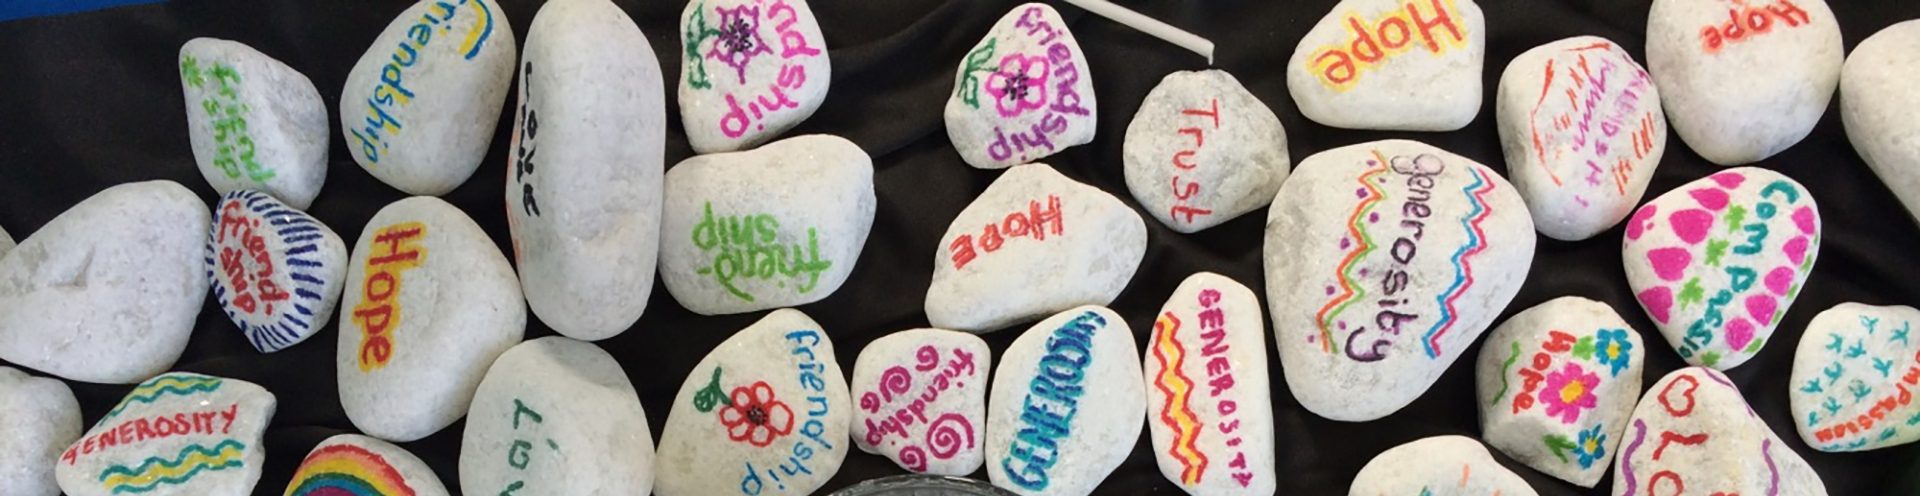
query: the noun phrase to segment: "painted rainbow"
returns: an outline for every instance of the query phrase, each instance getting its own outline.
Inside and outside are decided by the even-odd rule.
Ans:
[[[399,472],[381,456],[358,446],[346,444],[338,444],[317,449],[304,460],[284,496],[414,496],[415,492],[406,482]]]

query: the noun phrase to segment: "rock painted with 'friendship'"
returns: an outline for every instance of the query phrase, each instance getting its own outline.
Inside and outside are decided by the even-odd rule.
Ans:
[[[227,194],[216,208],[206,249],[207,274],[215,301],[259,352],[270,353],[301,343],[330,321],[345,284],[347,254],[345,243],[328,226],[260,191],[239,190]]]
[[[1125,179],[1130,192],[1153,217],[1177,232],[1191,233],[1214,226],[1269,204],[1288,173],[1291,162],[1285,132],[1278,117],[1230,74],[1218,69],[1197,72],[1183,71],[1169,74],[1149,93],[1127,128],[1123,150]]]
[[[1604,477],[1641,392],[1645,346],[1640,336],[1612,308],[1601,302],[1572,296],[1554,299],[1514,315],[1491,333],[1477,360],[1476,380],[1482,431],[1487,443],[1522,463],[1546,474],[1590,489]]]
[[[1772,156],[1806,138],[1825,112],[1839,82],[1845,50],[1838,21],[1824,0],[1655,0],[1648,15],[1646,51],[1648,66],[1660,89],[1662,101],[1676,135],[1708,161],[1729,166],[1749,164]]]
[[[1482,72],[1487,42],[1484,16],[1474,0],[1343,0],[1315,25],[1297,46],[1287,65],[1287,86],[1302,114],[1316,122],[1338,128],[1419,131],[1449,131],[1463,128],[1475,118],[1481,106]]]
[[[241,380],[176,371],[158,376],[139,384],[58,458],[55,474],[63,491],[70,496],[114,496],[130,494],[161,496],[242,496],[251,494],[261,475],[265,454],[264,435],[277,404],[275,396],[260,386]]]
[[[374,438],[353,434],[340,434],[326,439],[309,452],[300,465],[289,484],[284,496],[448,496],[448,491],[428,465],[405,449]]]
[[[298,209],[308,208],[325,183],[329,142],[327,111],[318,91],[306,76],[277,60],[242,43],[205,37],[188,41],[180,48],[179,61],[191,147],[201,174],[218,193],[225,194],[244,189],[263,191]]]
[[[653,438],[637,393],[619,363],[609,354],[592,344],[557,335],[524,342],[503,353],[492,365],[477,390],[468,416],[459,457],[460,486],[465,494],[560,494],[582,496],[646,495],[653,488],[654,468]]]
[[[990,350],[984,340],[972,334],[940,329],[916,329],[889,334],[868,344],[859,354],[852,377],[852,396],[858,402],[851,429],[852,440],[862,451],[883,455],[911,472],[965,477],[983,465],[988,375],[992,370]]]
[[[1821,451],[1836,452],[1864,451],[1908,444],[1920,439],[1920,406],[1912,399],[1920,387],[1920,343],[1912,334],[1914,324],[1920,321],[1920,310],[1903,306],[1871,306],[1845,302],[1815,316],[1800,339],[1791,371],[1789,404],[1798,434],[1810,446]]]
[[[813,114],[825,100],[831,78],[829,50],[813,12],[805,0],[700,0],[688,3],[680,19],[682,49],[678,101],[688,141],[697,154],[707,154],[751,149],[789,130]]]
[[[1717,370],[1691,366],[1671,373],[1648,388],[1636,407],[1616,459],[1612,484],[1616,494],[1736,494],[1826,496],[1826,489],[1818,474],[1789,446],[1785,445],[1749,406],[1733,383]]]
[[[1085,55],[1057,11],[1045,3],[1029,3],[1018,6],[997,21],[985,38],[975,45],[961,62],[955,78],[955,89],[945,105],[944,116],[948,136],[963,159],[975,168],[996,169],[1037,161],[1070,147],[1092,142],[1096,131],[1096,99]]]
[[[1229,278],[1213,273],[1199,273],[1187,278],[1174,292],[1154,321],[1143,363],[1149,433],[1161,474],[1191,495],[1272,495],[1277,487],[1270,382],[1267,371],[1264,323],[1258,298],[1252,290]]]
[[[989,400],[986,446],[986,471],[993,484],[1022,495],[1088,495],[1124,461],[1140,436],[1145,409],[1140,356],[1124,319],[1104,306],[1082,306],[1054,315],[1029,328],[1007,348],[994,374]]]

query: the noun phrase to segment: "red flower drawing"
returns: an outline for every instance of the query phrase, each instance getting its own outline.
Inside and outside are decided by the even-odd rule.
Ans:
[[[749,386],[733,388],[730,396],[731,404],[719,410],[718,417],[727,430],[728,437],[735,442],[743,441],[758,447],[766,447],[779,437],[791,433],[795,419],[790,408],[785,404],[776,400],[772,388],[763,380]]]

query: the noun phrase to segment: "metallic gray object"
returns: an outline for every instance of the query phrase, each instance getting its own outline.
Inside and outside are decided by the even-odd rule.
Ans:
[[[1015,494],[986,483],[970,479],[954,477],[923,475],[900,475],[865,481],[836,492],[830,496],[1013,496]]]

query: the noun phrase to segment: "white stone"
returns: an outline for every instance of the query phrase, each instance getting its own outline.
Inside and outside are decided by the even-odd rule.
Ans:
[[[1487,166],[1417,141],[1389,140],[1332,149],[1303,160],[1279,193],[1268,215],[1264,252],[1268,302],[1282,369],[1291,392],[1309,411],[1336,421],[1367,421],[1390,415],[1422,395],[1512,300],[1530,269],[1536,241],[1528,211],[1513,187]]]
[[[258,191],[238,190],[226,194],[215,210],[210,235],[206,245],[207,276],[216,302],[256,349],[266,354],[303,342],[330,321],[344,287],[348,254],[345,244],[334,231],[311,216]]]
[[[326,439],[309,452],[294,474],[284,494],[288,496],[321,496],[333,494],[396,496],[447,496],[449,492],[427,464],[401,447],[370,437],[353,434],[339,434]]]
[[[103,190],[57,216],[0,259],[0,360],[76,381],[121,384],[138,382],[170,368],[184,351],[207,294],[208,282],[203,254],[210,223],[207,205],[180,184],[162,180],[118,185]]]
[[[308,208],[321,189],[326,179],[329,141],[327,110],[317,89],[307,77],[283,63],[242,43],[205,37],[190,40],[180,48],[179,60],[191,148],[200,172],[219,194],[245,189],[263,191],[301,210]]]
[[[821,300],[836,291],[852,273],[872,227],[876,206],[872,160],[857,145],[834,135],[809,135],[775,142],[750,151],[697,156],[680,163],[667,173],[660,271],[666,287],[681,305],[700,315],[730,314],[801,305]]]
[[[945,103],[944,118],[947,134],[964,161],[977,168],[997,169],[1039,160],[1071,147],[1091,142],[1096,132],[1097,105],[1089,66],[1078,42],[1053,7],[1037,2],[1020,5],[998,20],[988,34],[961,59],[955,78],[954,92]]]
[[[55,496],[61,493],[55,479],[55,467],[63,450],[81,436],[82,423],[80,407],[72,391],[63,383],[55,379],[31,377],[15,368],[0,366],[0,411],[6,411],[9,425],[0,436],[0,487],[8,488],[8,494],[18,496]]]
[[[1895,24],[1862,41],[1846,60],[1840,82],[1840,109],[1847,134],[1855,149],[1868,165],[1902,202],[1914,217],[1920,218],[1920,120],[1913,117],[1920,109],[1920,90],[1914,85],[1914,74],[1920,74],[1920,52],[1912,48],[1920,45],[1920,19]]]
[[[1741,365],[1761,350],[1800,291],[1817,259],[1821,237],[1821,218],[1811,193],[1794,180],[1770,170],[1746,167],[1729,169],[1684,185],[1647,203],[1629,219],[1622,254],[1629,287],[1667,340],[1688,363],[1724,370]]]
[[[860,408],[852,415],[851,438],[862,451],[882,455],[911,472],[963,477],[980,468],[984,457],[988,376],[992,369],[991,352],[986,342],[973,334],[939,329],[916,329],[889,334],[871,342],[860,352],[853,371],[851,393]]]
[[[695,153],[706,154],[750,149],[783,133],[812,115],[826,98],[832,77],[828,45],[806,0],[703,0],[688,3],[680,18],[681,40],[678,100],[687,138]]]
[[[1157,315],[1144,356],[1143,367],[1149,433],[1161,474],[1191,495],[1273,495],[1276,489],[1275,456],[1278,446],[1274,433],[1264,322],[1259,301],[1253,290],[1225,276],[1202,272],[1188,277],[1175,291]]]
[[[697,364],[674,398],[657,452],[655,494],[662,496],[692,496],[741,492],[747,494],[812,494],[836,474],[853,445],[847,436],[853,410],[845,377],[838,365],[828,333],[806,315],[795,310],[781,308],[724,341]]]
[[[1920,310],[1904,306],[1872,306],[1845,302],[1815,316],[1800,339],[1791,370],[1789,404],[1798,433],[1809,446],[1822,451],[1835,452],[1863,451],[1908,444],[1920,439],[1920,405],[1911,401],[1920,381],[1920,336],[1911,336],[1914,324],[1920,321]]]
[[[1839,80],[1845,52],[1838,22],[1824,0],[1757,0],[1735,3],[1719,0],[1654,0],[1648,19],[1646,49],[1647,64],[1658,86],[1675,134],[1707,161],[1729,166],[1749,164],[1772,156],[1806,138],[1825,112]]]
[[[583,340],[606,339],[628,330],[643,313],[653,288],[658,249],[664,164],[665,113],[662,75],[652,48],[635,24],[620,8],[605,0],[555,2],[541,8],[529,31],[519,71],[520,87],[506,183],[507,217],[523,291],[534,314],[560,334]]]
[[[112,496],[128,494],[159,496],[242,496],[251,494],[261,475],[266,449],[264,435],[276,408],[276,397],[260,386],[241,380],[175,371],[151,378],[135,388],[61,455],[54,470],[61,489],[70,496]]]
[[[1498,85],[1496,115],[1508,173],[1533,215],[1536,228],[1546,236],[1567,242],[1588,239],[1624,220],[1642,198],[1667,147],[1667,122],[1652,78],[1622,47],[1604,38],[1580,36],[1548,43],[1522,53],[1508,65]]]
[[[1641,336],[1608,305],[1582,297],[1561,297],[1520,312],[1492,331],[1477,360],[1476,377],[1482,432],[1488,444],[1539,472],[1591,489],[1604,477],[1641,392],[1645,349]]]
[[[1088,495],[1131,454],[1140,435],[1145,412],[1143,374],[1131,331],[1119,315],[1104,307],[1082,306],[1054,315],[1029,328],[1006,349],[995,373],[989,401],[986,446],[986,469],[992,484],[1025,495]]]
[[[1357,474],[1348,494],[1352,496],[1368,496],[1390,494],[1416,494],[1424,496],[1478,496],[1482,495],[1533,496],[1538,494],[1521,477],[1498,463],[1483,445],[1471,438],[1452,435],[1425,438],[1397,446],[1376,456]]]
[[[412,197],[389,204],[369,219],[349,260],[346,291],[341,303],[336,373],[343,409],[354,426],[369,435],[395,442],[411,442],[443,429],[467,413],[473,395],[488,368],[501,353],[522,340],[526,323],[526,309],[510,264],[479,226],[454,206],[434,197]]]
[[[924,310],[935,327],[982,333],[1025,322],[1082,305],[1104,305],[1113,301],[1133,277],[1146,252],[1146,228],[1141,216],[1109,193],[1066,177],[1044,163],[1035,163],[1008,169],[957,216],[942,237],[934,258],[935,267]]]
[[[506,13],[492,0],[433,1],[421,0],[395,18],[377,37],[347,75],[339,105],[342,133],[351,157],[372,176],[395,188],[412,195],[442,195],[465,182],[479,166],[490,144],[515,68],[516,42]]]
[[[1131,193],[1153,217],[1177,232],[1192,233],[1214,226],[1269,204],[1290,170],[1286,134],[1277,116],[1230,74],[1216,69],[1198,72],[1184,71],[1169,74],[1149,93],[1127,128],[1123,150],[1125,180]]]
[[[1484,14],[1473,0],[1343,0],[1318,22],[1297,45],[1287,65],[1287,86],[1302,114],[1320,124],[1339,128],[1417,131],[1449,131],[1461,129],[1473,120],[1481,108],[1483,67],[1487,43]]]
[[[16,246],[16,243],[12,237],[2,228],[0,228],[0,257],[2,257],[9,251]]]
[[[554,336],[527,341],[509,350],[495,361],[477,391],[467,420],[459,458],[460,487],[467,494],[558,494],[588,496],[643,495],[652,491],[654,474],[653,438],[637,393],[620,364],[609,354],[594,345],[564,337]]]
[[[1636,407],[1615,462],[1612,485],[1615,494],[1677,494],[1683,487],[1686,494],[1727,494],[1825,496],[1827,492],[1818,474],[1764,423],[1724,374],[1708,368],[1690,367],[1672,372],[1648,388]]]

